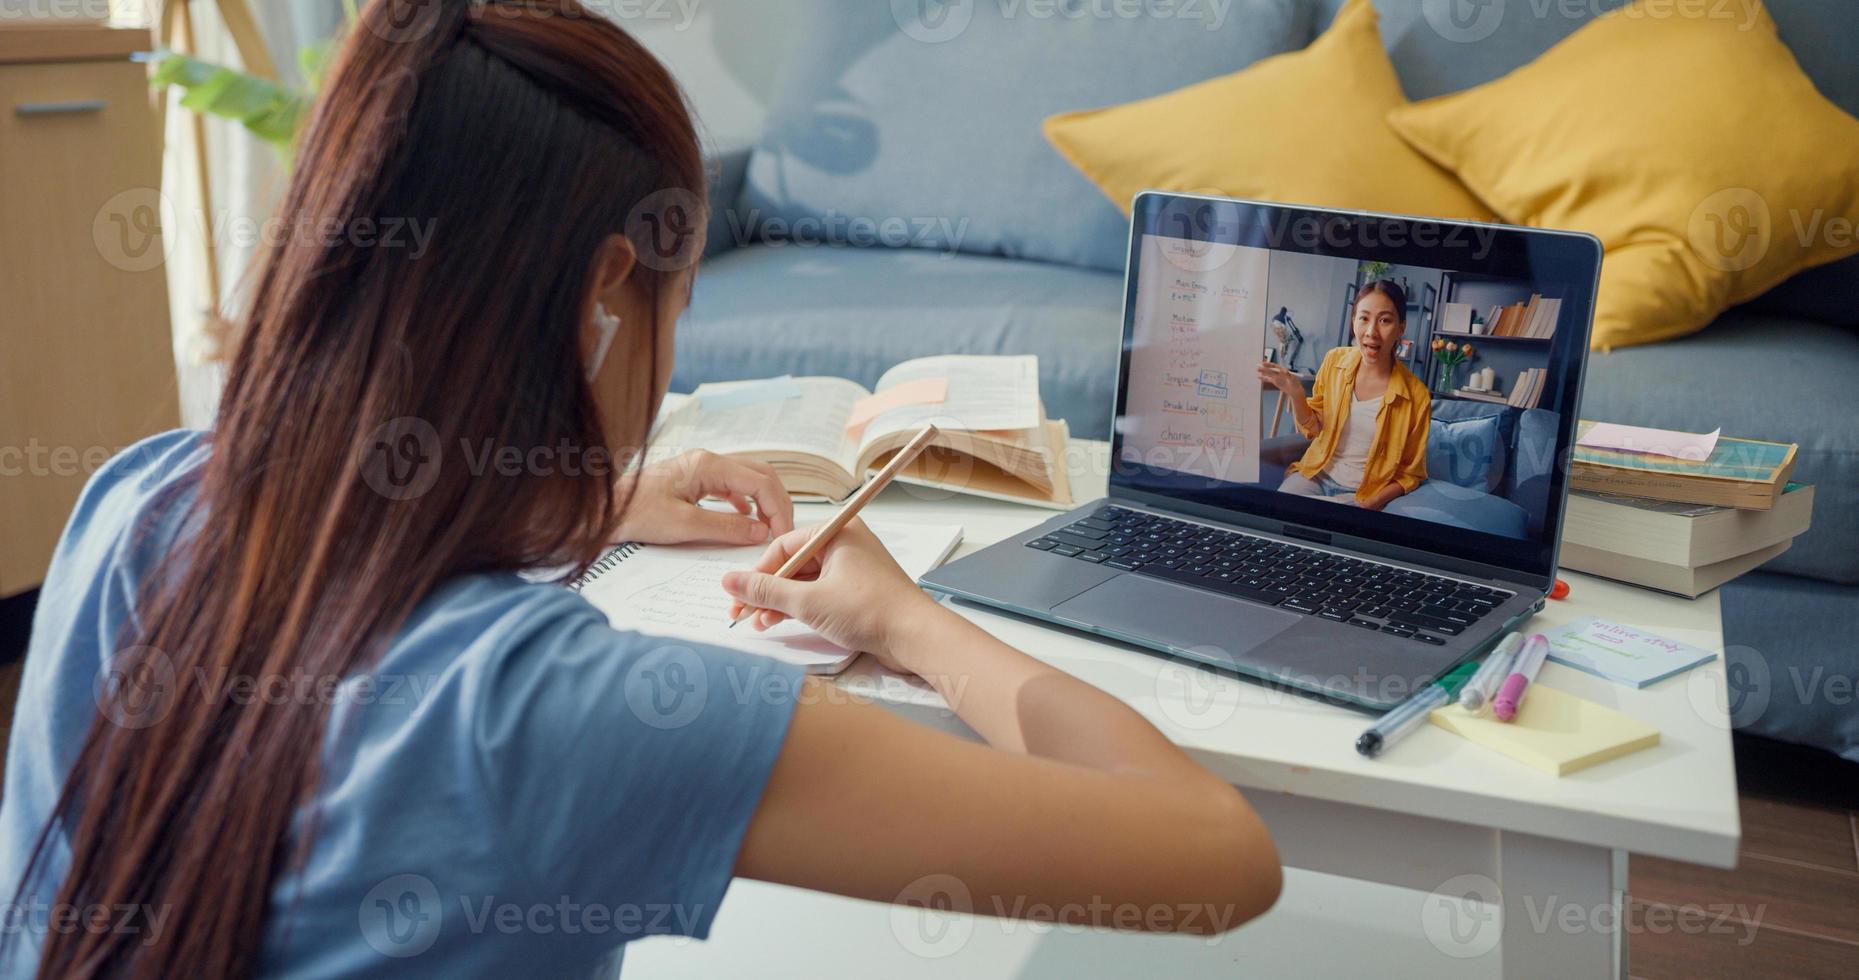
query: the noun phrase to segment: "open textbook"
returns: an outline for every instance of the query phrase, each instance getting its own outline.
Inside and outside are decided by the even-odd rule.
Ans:
[[[654,438],[654,457],[698,448],[772,464],[790,493],[836,500],[847,498],[927,424],[936,424],[942,433],[897,480],[1065,509],[1073,505],[1066,455],[1068,432],[1065,422],[1046,419],[1039,394],[1036,356],[950,356],[906,360],[886,372],[871,391],[850,380],[830,377],[787,377],[703,385],[664,418]]]
[[[731,601],[720,584],[725,572],[752,567],[765,551],[764,547],[720,548],[623,544],[603,555],[584,575],[567,584],[607,615],[611,627],[743,650],[797,665],[812,673],[837,673],[858,655],[822,637],[804,624],[792,619],[761,633],[746,623],[732,630],[728,628]],[[908,575],[915,580],[940,565],[959,544],[963,531],[959,525],[870,522],[870,528]]]

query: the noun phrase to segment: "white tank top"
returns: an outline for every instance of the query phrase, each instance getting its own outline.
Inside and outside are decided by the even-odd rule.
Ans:
[[[1374,441],[1377,414],[1383,399],[1377,398],[1366,401],[1352,400],[1351,410],[1345,420],[1336,447],[1326,471],[1327,475],[1338,484],[1352,490],[1358,489],[1364,477],[1367,460]]]

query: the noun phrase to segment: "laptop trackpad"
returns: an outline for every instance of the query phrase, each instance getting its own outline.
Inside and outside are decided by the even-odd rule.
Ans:
[[[1054,607],[1049,613],[1065,621],[1089,625],[1182,650],[1192,650],[1199,656],[1224,662],[1245,653],[1301,621],[1299,615],[1208,592],[1127,573],[1093,588]]]

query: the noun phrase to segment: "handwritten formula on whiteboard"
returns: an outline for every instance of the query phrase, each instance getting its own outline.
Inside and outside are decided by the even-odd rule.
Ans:
[[[1267,316],[1265,296],[1270,254],[1267,250],[1146,235],[1136,295],[1128,394],[1122,425],[1126,455],[1135,450],[1146,464],[1234,483],[1255,483],[1259,481],[1260,384],[1254,368],[1264,348]]]

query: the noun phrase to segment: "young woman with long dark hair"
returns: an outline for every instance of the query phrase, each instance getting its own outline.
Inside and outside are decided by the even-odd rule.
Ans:
[[[1125,928],[1225,930],[1271,906],[1281,882],[1273,844],[1250,806],[1121,703],[1004,645],[924,597],[861,524],[839,537],[801,582],[765,574],[802,541],[785,494],[768,469],[698,454],[624,473],[669,383],[673,335],[702,245],[704,177],[694,128],[675,82],[636,41],[574,1],[372,0],[342,47],[308,123],[279,214],[299,229],[262,255],[214,428],[148,439],[101,469],[78,504],[42,591],[9,752],[0,833],[0,883],[14,900],[0,973],[49,977],[561,975],[612,967],[625,941],[659,932],[703,936],[732,875],[893,902],[930,876],[950,876],[984,914],[1046,909],[1069,921]],[[937,732],[837,696],[770,660],[615,631],[576,593],[519,573],[588,566],[611,540],[770,542],[762,567],[725,580],[766,627],[789,615],[935,684],[986,745]],[[430,238],[418,255],[371,232],[394,222],[419,222]],[[698,508],[705,496],[733,501],[735,514]]]
[[[1353,303],[1350,320],[1354,345],[1330,349],[1318,368],[1311,396],[1305,397],[1302,382],[1284,366],[1261,361],[1258,377],[1289,397],[1297,430],[1313,440],[1301,460],[1291,466],[1279,490],[1380,511],[1427,480],[1426,455],[1431,415],[1431,393],[1396,354],[1407,324],[1407,291],[1393,280],[1379,279],[1364,284]]]

